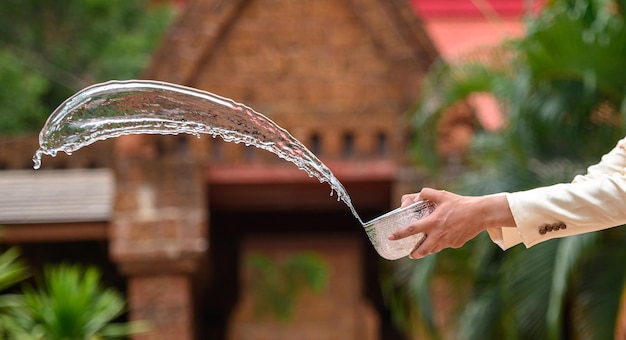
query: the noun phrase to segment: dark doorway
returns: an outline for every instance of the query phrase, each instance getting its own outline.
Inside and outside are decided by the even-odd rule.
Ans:
[[[202,328],[201,333],[204,338],[225,339],[229,317],[239,298],[239,268],[241,243],[247,236],[262,235],[266,237],[273,235],[292,236],[322,235],[331,239],[337,237],[353,237],[361,244],[364,294],[378,312],[380,319],[380,339],[391,340],[407,339],[392,325],[389,312],[384,305],[379,284],[379,267],[381,259],[372,247],[358,222],[347,211],[249,211],[241,212],[225,210],[212,210],[210,214],[209,251],[209,272],[205,290],[202,300],[200,313]],[[363,213],[367,216],[373,216],[382,212],[371,210]]]

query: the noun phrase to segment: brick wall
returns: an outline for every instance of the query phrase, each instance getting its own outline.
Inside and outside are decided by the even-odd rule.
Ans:
[[[371,137],[385,134],[389,139],[389,152],[397,156],[403,142],[394,118],[403,114],[416,92],[420,73],[414,67],[401,73],[402,65],[390,64],[378,51],[357,18],[344,3],[323,1],[297,2],[272,0],[252,2],[244,8],[239,21],[227,33],[218,47],[219,51],[206,60],[196,74],[194,86],[219,93],[245,103],[266,115],[288,130],[293,132],[294,136],[311,147],[314,134],[319,137],[319,155],[328,158],[342,157],[343,143],[351,135],[355,142],[354,155],[358,158],[367,158],[375,155],[372,149]],[[412,81],[394,81],[403,74],[411,74]]]
[[[363,260],[361,250],[362,244],[356,238],[336,237],[330,240],[322,235],[309,235],[309,237],[278,236],[272,237],[257,236],[246,239],[242,247],[242,260],[240,266],[241,290],[239,302],[233,313],[227,336],[229,340],[255,339],[260,340],[290,340],[295,338],[305,340],[372,340],[379,339],[379,329],[378,316],[370,303],[364,297],[364,283],[362,279]],[[293,310],[286,319],[281,319],[269,312],[259,312],[259,304],[268,303],[260,301],[262,297],[251,266],[246,264],[247,256],[260,254],[269,258],[281,265],[285,260],[302,253],[319,253],[319,261],[325,266],[327,277],[326,285],[319,291],[314,291],[303,284],[298,294],[292,297]]]
[[[385,157],[396,160],[404,159],[407,141],[406,113],[413,103],[419,90],[420,80],[435,54],[429,43],[415,38],[416,27],[406,24],[407,11],[414,16],[409,6],[393,5],[402,1],[303,1],[266,0],[244,2],[234,1],[224,4],[192,3],[193,11],[185,12],[176,30],[163,42],[169,46],[155,55],[155,60],[145,77],[181,83],[206,90],[241,102],[266,115],[286,129],[325,160],[346,158],[348,148],[351,160],[364,160]],[[211,149],[212,142],[198,141],[208,144],[204,149]],[[201,26],[191,30],[192,21]]]
[[[71,157],[60,151],[55,158],[44,154],[42,158],[42,170],[49,169],[84,168],[94,168],[111,167],[113,163],[113,141],[104,141],[93,144],[87,148],[76,151]],[[0,138],[0,170],[32,169],[33,163],[32,158],[39,147],[38,140],[36,135],[5,137]]]

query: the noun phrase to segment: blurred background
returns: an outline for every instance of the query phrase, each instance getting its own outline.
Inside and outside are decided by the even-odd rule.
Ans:
[[[0,333],[11,339],[80,339],[95,337],[161,339],[626,339],[625,285],[626,231],[622,228],[546,242],[526,250],[522,245],[503,252],[483,234],[460,249],[446,250],[418,261],[385,261],[376,254],[360,225],[344,204],[329,196],[329,187],[268,152],[207,137],[135,135],[95,143],[68,156],[44,157],[42,170],[33,171],[31,157],[38,148],[37,134],[52,111],[68,97],[89,85],[113,79],[155,79],[202,89],[241,102],[269,117],[312,150],[345,185],[360,216],[366,221],[399,205],[400,195],[430,186],[470,195],[521,190],[570,180],[598,160],[624,136],[626,39],[624,0],[320,0],[38,1],[4,1],[0,5],[0,236],[3,253],[0,259]]]

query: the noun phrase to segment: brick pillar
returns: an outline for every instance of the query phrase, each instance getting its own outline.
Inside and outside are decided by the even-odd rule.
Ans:
[[[192,281],[207,250],[207,222],[203,180],[199,168],[191,158],[173,155],[159,156],[150,148],[128,148],[129,142],[143,144],[148,137],[128,136],[121,139],[117,148],[116,179],[116,202],[110,238],[110,257],[116,262],[122,273],[128,276],[128,300],[131,319],[147,321],[151,324],[151,332],[135,339],[194,339],[194,314]]]
[[[158,339],[194,339],[193,331],[194,327],[193,323],[194,317],[193,312],[194,308],[193,303],[191,281],[188,275],[182,274],[169,274],[167,275],[150,275],[130,276],[128,284],[128,302],[130,306],[130,319],[135,320],[147,320],[150,325],[150,333],[133,337],[137,340]]]

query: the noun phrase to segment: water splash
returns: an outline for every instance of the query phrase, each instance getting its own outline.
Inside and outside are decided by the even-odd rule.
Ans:
[[[130,134],[160,134],[175,135],[183,133],[199,136],[205,134],[219,136],[228,142],[242,143],[272,152],[281,158],[293,163],[300,169],[322,182],[327,182],[331,188],[331,194],[336,191],[338,200],[342,200],[361,224],[363,223],[352,203],[347,191],[326,165],[287,131],[263,115],[244,105],[214,94],[192,88],[157,81],[132,80],[128,81],[112,81],[95,85],[84,89],[69,98],[54,111],[40,132],[39,139],[40,148],[36,152],[33,158],[35,170],[40,168],[42,155],[55,156],[60,151],[70,154],[75,151],[98,141]]]

